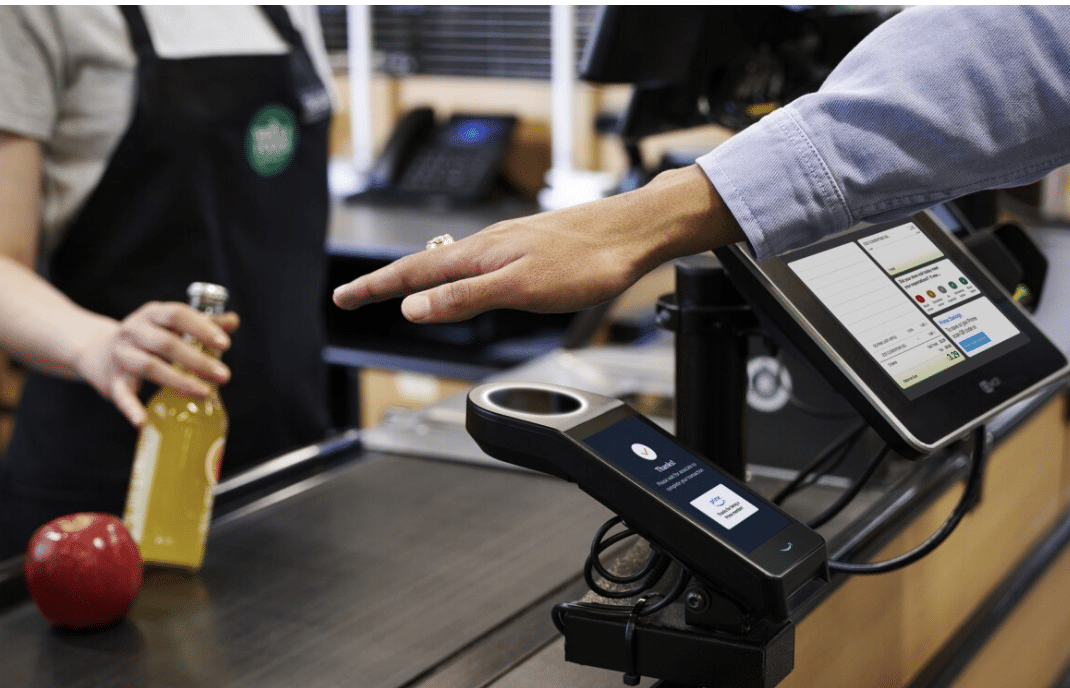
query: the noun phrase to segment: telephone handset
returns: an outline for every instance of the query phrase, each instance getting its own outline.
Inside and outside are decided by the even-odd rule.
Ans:
[[[465,203],[478,201],[485,195],[494,181],[516,125],[516,116],[503,116],[456,114],[442,124],[438,124],[430,107],[420,107],[408,112],[399,122],[370,173],[369,191],[357,197],[415,200],[439,197],[455,202]]]

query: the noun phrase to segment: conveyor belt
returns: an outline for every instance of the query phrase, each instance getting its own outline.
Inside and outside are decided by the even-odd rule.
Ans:
[[[103,633],[77,634],[54,631],[29,601],[0,614],[0,683],[8,687],[195,686],[202,687],[347,686],[392,688],[418,682],[467,646],[576,577],[594,531],[609,514],[570,484],[536,475],[482,467],[379,455],[335,469],[306,483],[307,490],[289,490],[286,498],[227,516],[212,532],[206,565],[198,577],[152,574],[128,619]]]

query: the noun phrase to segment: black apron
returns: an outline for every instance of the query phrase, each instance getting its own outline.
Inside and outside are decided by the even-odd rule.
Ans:
[[[186,301],[186,285],[197,280],[218,283],[230,290],[228,305],[243,321],[223,359],[232,369],[232,380],[220,390],[231,420],[222,473],[229,474],[297,446],[323,439],[328,427],[326,376],[322,361],[328,195],[326,175],[329,99],[298,33],[281,6],[263,9],[292,50],[287,54],[161,59],[156,54],[140,10],[124,5],[123,12],[138,59],[134,116],[103,176],[46,266],[50,282],[87,310],[121,319],[149,300]],[[91,386],[33,373],[26,380],[12,440],[0,465],[0,558],[20,553],[36,527],[55,517],[82,510],[122,513],[138,433],[110,402],[103,400]],[[144,384],[143,401],[156,390]]]

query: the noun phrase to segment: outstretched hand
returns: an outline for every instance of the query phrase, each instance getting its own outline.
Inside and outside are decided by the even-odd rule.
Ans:
[[[641,189],[583,205],[502,222],[452,244],[413,254],[335,289],[334,302],[346,310],[402,296],[402,314],[416,323],[451,322],[466,319],[492,309],[507,308],[536,312],[570,312],[593,306],[616,296],[666,260],[703,251],[743,238],[742,232],[703,172],[697,166],[663,173]]]
[[[151,302],[143,305],[120,322],[110,321],[90,338],[79,361],[80,373],[103,397],[110,400],[135,427],[142,427],[146,418],[146,412],[137,395],[142,382],[147,381],[174,389],[193,398],[205,398],[210,392],[209,384],[223,384],[229,380],[230,372],[226,365],[183,339],[188,334],[208,347],[222,351],[230,347],[230,335],[239,325],[238,316],[230,311],[215,319],[179,302]],[[174,367],[177,362],[185,371]]]

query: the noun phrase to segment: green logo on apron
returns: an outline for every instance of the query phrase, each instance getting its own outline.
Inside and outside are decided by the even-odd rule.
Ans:
[[[248,161],[255,172],[264,177],[273,177],[283,172],[291,162],[296,150],[298,134],[295,115],[290,109],[282,105],[275,104],[264,107],[258,111],[249,124],[245,145]]]

